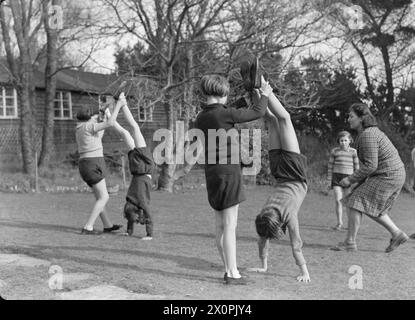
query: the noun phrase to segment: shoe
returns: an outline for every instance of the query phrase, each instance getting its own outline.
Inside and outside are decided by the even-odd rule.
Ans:
[[[144,236],[146,237],[142,237],[141,240],[148,241],[153,239],[152,236]]]
[[[415,240],[415,233],[411,235],[410,238]]]
[[[118,225],[114,224],[111,228],[104,228],[103,232],[106,233],[113,232],[111,231],[116,231],[122,228],[122,225]]]
[[[225,284],[228,285],[247,285],[248,283],[246,277],[234,278],[227,276],[227,274],[225,274],[226,276]]]
[[[340,224],[337,225],[331,228],[333,229],[331,230],[340,231],[344,230],[342,226],[343,225],[338,225]]]
[[[256,88],[260,88],[261,86],[261,78],[262,74],[259,70],[259,61],[257,57],[254,58],[250,60],[243,60],[240,66],[240,72],[243,82],[244,88],[249,92]]]
[[[94,230],[88,230],[84,228],[82,229],[80,234],[85,235],[98,235],[102,233],[98,231],[93,229]]]
[[[224,281],[225,282],[226,282],[228,277],[226,272],[225,271],[223,279]]]
[[[356,243],[339,242],[337,246],[330,248],[330,250],[337,251],[357,251],[357,247]]]
[[[388,253],[392,251],[398,247],[400,245],[406,242],[409,238],[405,233],[401,231],[398,235],[390,240],[390,244],[389,245],[386,249],[385,252]]]

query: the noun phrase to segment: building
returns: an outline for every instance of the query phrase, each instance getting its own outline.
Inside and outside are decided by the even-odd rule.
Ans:
[[[67,154],[76,152],[75,130],[76,124],[76,113],[81,106],[89,105],[92,111],[97,111],[102,97],[110,93],[119,85],[123,78],[112,74],[101,74],[68,69],[57,72],[57,82],[54,113],[54,140],[57,159],[63,159]],[[18,103],[16,91],[12,86],[6,64],[0,62],[0,167],[6,167],[11,164],[21,166],[21,152],[19,132],[20,116],[20,107]],[[160,103],[147,107],[148,103],[145,98],[146,92],[152,91],[153,96],[157,87],[155,83],[145,78],[135,78],[138,84],[136,88],[143,88],[139,91],[142,96],[135,104],[130,106],[133,115],[138,122],[148,145],[152,148],[152,137],[155,130],[162,127],[167,128],[167,116],[164,106]],[[35,70],[34,78],[36,91],[35,121],[36,125],[35,136],[36,150],[40,150],[45,106],[45,96],[44,73]],[[125,147],[117,133],[110,129],[105,132],[103,140],[106,151],[117,150],[124,151]],[[123,117],[119,116],[118,121],[124,126]]]

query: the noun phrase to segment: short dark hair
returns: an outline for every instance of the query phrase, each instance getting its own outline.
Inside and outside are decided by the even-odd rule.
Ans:
[[[207,96],[211,96],[224,97],[229,95],[230,87],[228,80],[222,76],[213,74],[214,75],[206,75],[202,77],[200,85],[202,92]]]
[[[347,137],[350,141],[351,144],[353,141],[353,139],[351,135],[348,131],[340,131],[337,136],[336,141],[338,144],[340,140],[343,137]]]
[[[368,105],[364,103],[355,103],[351,105],[350,110],[354,112],[358,117],[362,119],[362,127],[365,128],[370,127],[377,126],[377,121],[374,115],[372,114]]]
[[[286,226],[284,226],[280,218],[281,216],[276,208],[266,207],[261,212],[261,213],[257,215],[255,222],[257,232],[259,236],[268,239],[281,239],[286,230]]]
[[[80,110],[77,112],[76,116],[77,120],[82,121],[82,122],[90,120],[92,115],[91,112],[90,108],[87,106],[82,106]]]

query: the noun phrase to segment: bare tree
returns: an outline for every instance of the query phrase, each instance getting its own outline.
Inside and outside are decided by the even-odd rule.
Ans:
[[[33,79],[34,71],[32,62],[33,60],[33,54],[31,49],[35,46],[36,39],[36,35],[41,26],[42,22],[40,18],[41,9],[38,2],[32,1],[27,2],[23,1],[8,1],[0,6],[0,21],[4,44],[6,51],[8,65],[12,78],[12,83],[16,89],[19,103],[21,107],[20,116],[20,132],[23,167],[25,173],[33,174],[35,170],[34,153],[34,134],[35,122],[34,111],[35,87]],[[11,36],[15,37],[17,44],[17,50],[13,51],[13,40]],[[8,22],[10,16],[13,20],[13,29]]]
[[[152,54],[150,60],[158,60],[161,67],[161,79],[162,86],[160,94],[163,100],[168,121],[168,129],[174,132],[179,105],[184,102],[185,107],[191,105],[194,101],[192,97],[194,76],[194,67],[193,63],[194,51],[194,44],[203,41],[203,35],[207,28],[215,24],[219,15],[229,0],[216,0],[212,1],[194,0],[164,0],[151,2],[126,0],[117,1],[111,0],[104,0],[107,6],[112,8],[119,22],[115,29],[135,36],[138,41],[144,43]],[[177,168],[174,159],[175,154],[171,152],[168,156],[168,162],[163,166],[158,185],[160,190],[172,191],[174,182],[182,174],[174,174]],[[181,78],[177,77],[174,71],[175,67],[182,62],[183,54],[186,50],[187,64]],[[114,27],[106,26],[106,32],[110,33],[114,32]],[[184,121],[189,121],[189,115]],[[186,92],[183,100],[183,91]]]
[[[415,24],[414,11],[411,7],[412,0],[398,1],[366,1],[356,0],[354,1],[331,1],[330,5],[322,7],[328,1],[323,1],[318,8],[327,13],[327,21],[332,21],[333,30],[337,39],[341,39],[345,45],[340,46],[342,51],[350,49],[360,60],[368,94],[379,112],[378,117],[384,120],[388,118],[390,113],[395,107],[395,96],[396,82],[415,61],[415,48],[414,44],[415,32]],[[379,96],[375,88],[383,84],[386,88],[385,95]],[[359,24],[352,23],[355,19]],[[327,32],[327,26],[323,29]],[[352,7],[356,12],[351,11]]]
[[[50,26],[49,15],[44,14],[43,21],[47,38],[46,43],[46,55],[45,80],[45,106],[42,141],[42,147],[40,155],[39,164],[41,166],[49,163],[54,146],[53,134],[54,126],[54,103],[56,88],[56,82],[57,60],[58,28]],[[61,7],[61,0],[54,0],[50,1],[43,1],[43,10],[45,13],[49,11],[50,5]]]

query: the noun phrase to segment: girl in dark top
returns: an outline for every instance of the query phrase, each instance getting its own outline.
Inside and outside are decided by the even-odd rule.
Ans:
[[[358,131],[356,145],[361,167],[351,175],[341,180],[340,185],[344,187],[357,183],[358,185],[351,193],[342,200],[344,204],[348,209],[348,230],[346,240],[332,249],[353,251],[357,251],[356,238],[363,213],[387,229],[391,235],[391,241],[385,252],[390,252],[408,240],[408,236],[394,224],[388,214],[393,204],[398,196],[405,181],[405,169],[398,152],[386,135],[378,129],[376,119],[366,104],[356,103],[351,106],[348,121],[351,128]]]
[[[132,178],[126,197],[126,203],[124,207],[124,216],[127,220],[127,234],[132,237],[135,223],[145,224],[146,228],[146,236],[141,238],[141,240],[152,240],[153,234],[153,220],[150,208],[150,194],[152,186],[151,182],[152,176],[151,176],[154,164],[150,150],[148,150],[145,140],[137,123],[134,119],[126,102],[122,110],[125,118],[129,124],[133,129],[132,139],[130,138],[126,140],[129,150],[128,155],[129,163],[129,167]]]
[[[234,127],[236,123],[248,122],[259,118],[265,114],[269,94],[272,90],[268,83],[263,80],[261,88],[254,91],[255,101],[253,109],[241,109],[229,108],[225,106],[229,92],[229,83],[224,77],[217,75],[205,75],[201,81],[201,89],[207,100],[206,104],[196,118],[195,127],[203,132],[205,139],[205,169],[206,183],[209,203],[215,211],[216,227],[216,244],[225,268],[225,274],[224,279],[226,284],[246,284],[246,279],[241,276],[237,268],[236,257],[236,229],[239,203],[245,200],[242,187],[241,163],[239,159],[239,152],[238,133]],[[215,142],[219,136],[219,145]]]

